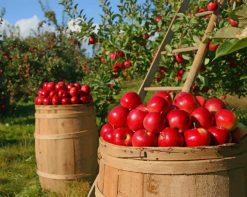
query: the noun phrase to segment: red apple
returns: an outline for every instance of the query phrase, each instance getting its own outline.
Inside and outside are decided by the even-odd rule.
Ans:
[[[121,97],[120,102],[121,106],[122,106],[130,110],[135,108],[142,103],[140,96],[137,93],[133,92],[128,92],[126,93]]]
[[[237,123],[237,118],[234,112],[231,111],[227,109],[222,109],[217,112],[216,111],[215,118],[215,122],[217,127],[224,128],[230,130],[234,129]]]
[[[136,109],[140,110],[144,112],[148,112],[147,105],[145,104],[141,104],[139,105],[134,109]]]
[[[79,98],[76,96],[72,96],[71,99],[70,99],[72,104],[78,104],[79,102]]]
[[[155,135],[155,134],[149,132],[144,129],[142,129],[137,131],[133,134],[132,139],[132,146],[135,147],[149,147],[154,146],[156,142],[155,138],[158,138]]]
[[[107,142],[112,143],[113,145],[114,142],[113,131],[107,131],[104,135],[103,139]]]
[[[50,90],[49,97],[52,98],[57,95],[57,92],[55,90],[52,90],[51,92]]]
[[[91,44],[95,44],[96,42],[96,40],[94,36],[90,36],[89,39],[88,44],[90,45]]]
[[[84,95],[79,98],[81,99],[79,99],[82,104],[83,104],[87,103],[88,99],[88,96],[86,95]]]
[[[205,129],[203,128],[196,128],[188,130],[187,129],[184,133],[184,136],[186,144],[186,146],[190,147],[201,146],[209,146],[211,141],[211,136],[209,132]]]
[[[168,128],[170,127],[163,129],[160,133],[158,139],[158,146],[161,147],[168,147],[183,146],[182,142],[181,141],[182,134],[179,133],[176,129],[172,128]]]
[[[81,89],[81,85],[80,84],[76,82],[75,84],[74,82],[74,87],[76,87],[79,91]]]
[[[116,56],[120,58],[124,57],[124,52],[122,50],[118,50],[116,55],[118,55]]]
[[[70,98],[64,97],[66,98],[62,98],[61,101],[62,106],[63,105],[66,105],[71,104]]]
[[[44,89],[40,90],[38,90],[38,95],[44,97],[48,97],[49,95],[49,91],[48,91]]]
[[[223,101],[217,98],[211,98],[207,100],[204,106],[209,112],[213,112],[213,113],[218,111],[223,108],[224,108],[224,104]]]
[[[206,101],[206,99],[202,96],[196,96],[196,99],[197,101],[200,105],[201,106],[203,107],[205,105]]]
[[[86,84],[81,86],[81,91],[86,94],[90,94],[91,90],[89,85]]]
[[[178,64],[182,64],[184,62],[184,58],[183,58],[182,54],[179,53],[175,55],[175,59]]]
[[[182,110],[178,109],[173,109],[168,113],[166,117],[168,122],[168,124],[171,128],[175,128],[180,130],[181,132],[189,128],[191,124],[190,118],[188,113]]]
[[[51,104],[51,99],[49,97],[45,97],[43,100],[43,105],[51,105],[52,103]]]
[[[213,120],[211,114],[208,110],[203,107],[199,107],[192,111],[193,112],[189,115],[191,116],[191,120],[195,123],[196,123],[196,126],[199,127],[207,128],[212,126],[213,122]]]
[[[209,50],[212,51],[216,51],[219,46],[219,44],[214,44],[211,42],[209,42],[208,45]]]
[[[122,128],[118,128],[114,130],[113,131],[113,143],[117,145],[124,146],[131,146],[132,144],[132,137],[133,133],[130,129],[125,127],[120,127]]]
[[[124,63],[124,68],[126,68],[126,69],[131,67],[132,66],[132,62],[130,60],[126,60]]]
[[[111,60],[115,60],[117,55],[115,55],[117,54],[113,52],[109,54],[109,57]]]
[[[235,20],[231,18],[228,18],[228,20],[229,24],[233,27],[238,27],[238,21]]]
[[[137,130],[145,128],[143,126],[143,121],[147,113],[147,112],[136,109],[134,109],[128,114],[127,119],[127,125],[132,131],[136,131]]]
[[[158,96],[154,96],[148,101],[147,106],[147,108],[149,112],[157,112],[161,113],[166,114],[166,113],[169,109],[169,105],[166,100],[165,100],[162,98]]]
[[[143,121],[143,125],[146,130],[153,133],[157,133],[159,132],[166,126],[166,122],[163,116],[158,112],[149,112],[145,117]]]
[[[126,124],[127,117],[129,112],[129,110],[124,107],[120,106],[117,106],[113,108],[108,115],[108,121],[113,127],[114,128],[124,127]]]
[[[68,95],[67,91],[63,89],[62,89],[58,91],[58,94],[57,94],[60,99],[63,98],[67,97]]]
[[[61,90],[65,90],[66,88],[66,86],[64,82],[63,81],[59,81],[55,86],[55,90],[57,91]]]
[[[73,83],[69,83],[71,84],[67,84],[66,86],[69,91],[70,91],[71,88],[76,86],[74,86],[74,83]]]
[[[159,15],[155,17],[155,19],[158,23],[159,22],[162,20],[162,16]]]
[[[175,98],[173,103],[176,107],[189,113],[191,113],[198,105],[196,101],[196,99],[191,93],[183,92],[179,92],[181,93],[177,94]]]
[[[55,83],[53,82],[49,82],[47,85],[46,90],[50,92],[51,91],[55,89]]]
[[[210,2],[209,4],[208,2],[207,9],[210,11],[216,11],[218,7],[218,3],[216,2]]]
[[[35,97],[34,101],[35,105],[42,105],[43,103],[43,97],[38,96],[36,97]]]
[[[49,82],[44,82],[42,85],[42,89],[45,89],[46,91],[48,83]]]
[[[112,132],[114,130],[112,126],[109,124],[104,124],[101,128],[100,132],[100,136],[104,138],[104,135],[108,132]]]
[[[209,129],[208,127],[208,132],[211,133],[211,141],[212,145],[217,145],[224,144],[229,142],[230,135],[228,130],[223,128],[211,127]]]
[[[157,96],[162,98],[167,101],[167,102],[170,106],[172,103],[172,99],[170,93],[166,91],[159,91],[155,93],[154,96]]]
[[[56,96],[53,96],[51,101],[53,105],[59,105],[61,100],[60,99],[59,97],[55,95]]]
[[[164,66],[160,66],[162,67],[159,67],[159,72],[161,75],[165,75],[166,70]]]
[[[78,89],[76,87],[72,87],[71,89],[70,87],[69,93],[71,97],[77,97],[78,95]]]

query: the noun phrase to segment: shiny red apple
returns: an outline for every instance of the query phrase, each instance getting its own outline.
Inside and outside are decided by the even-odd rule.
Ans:
[[[161,147],[170,147],[183,146],[181,139],[181,137],[183,137],[181,133],[179,133],[177,129],[166,127],[168,128],[163,129],[160,133],[158,139],[158,146]]]
[[[113,108],[108,115],[108,121],[113,127],[114,128],[124,127],[126,124],[127,117],[129,112],[129,110],[124,107],[120,106],[117,106]]]
[[[145,117],[148,112],[143,111],[136,109],[132,109],[134,110],[130,111],[127,117],[127,126],[133,131],[135,131],[141,129],[145,128],[143,126],[143,121]]]
[[[175,98],[173,103],[176,107],[189,113],[191,113],[198,105],[195,97],[190,93],[184,92],[179,92],[181,93],[177,94]]]
[[[147,106],[147,108],[149,112],[157,112],[165,114],[169,109],[169,105],[166,100],[165,100],[162,98],[158,96],[154,96],[148,101]]]
[[[185,142],[187,147],[206,146],[209,146],[211,141],[211,136],[209,132],[206,129],[202,128],[195,128],[193,129],[187,130],[184,132],[184,136]]]
[[[145,130],[146,129],[142,129],[137,131],[133,134],[132,139],[132,146],[135,147],[148,147],[155,146],[156,140],[156,135],[152,133]]]
[[[166,122],[164,117],[158,112],[149,112],[145,117],[143,121],[143,125],[146,130],[153,133],[157,133],[161,131],[166,125]]]
[[[121,106],[122,106],[130,110],[135,108],[142,103],[140,96],[137,93],[133,92],[128,92],[126,93],[121,97],[120,102]]]
[[[203,107],[199,107],[195,109],[190,113],[192,114],[190,114],[192,122],[196,124],[197,127],[201,127],[206,128],[211,127],[213,123],[212,115],[211,114],[208,110]]]
[[[104,124],[101,128],[100,132],[100,136],[104,138],[104,135],[108,132],[112,132],[114,130],[112,126],[109,124]]]
[[[207,129],[210,134],[211,132],[211,141],[212,145],[217,145],[224,144],[229,142],[230,134],[228,130],[223,128],[213,127],[211,127]]]
[[[216,111],[215,118],[215,122],[217,127],[224,128],[230,130],[234,129],[237,123],[237,118],[234,112],[230,110],[226,109],[222,109],[217,112]]]
[[[213,112],[213,113],[218,111],[223,108],[224,108],[224,104],[223,101],[217,98],[211,98],[207,100],[204,106],[209,112]]]
[[[179,129],[180,133],[181,132],[189,128],[191,124],[191,121],[188,113],[182,110],[178,109],[173,109],[168,113],[166,117],[168,122],[169,127]]]
[[[114,130],[113,131],[113,142],[115,145],[126,146],[131,146],[132,144],[132,137],[133,133],[129,128],[125,127],[120,127],[122,128],[118,128]]]

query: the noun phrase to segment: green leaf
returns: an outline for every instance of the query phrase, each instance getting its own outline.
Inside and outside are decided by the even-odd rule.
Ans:
[[[230,40],[226,41],[220,45],[216,52],[216,58],[215,56],[214,60],[220,57],[231,54],[232,53],[247,47],[247,38],[240,40],[233,39],[235,40]]]
[[[246,80],[247,79],[247,75],[245,76],[240,77],[241,80]]]
[[[229,27],[224,27],[220,29],[214,34],[213,38],[237,38],[237,35],[240,35],[242,31],[242,30],[243,29],[239,28],[228,26]]]
[[[236,18],[240,17],[244,17],[247,18],[246,14],[247,12],[247,6],[245,7],[240,7],[232,11],[229,15],[230,17],[234,18],[238,17]]]

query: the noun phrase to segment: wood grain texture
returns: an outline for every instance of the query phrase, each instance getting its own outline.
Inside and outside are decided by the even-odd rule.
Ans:
[[[101,138],[99,141],[99,154],[100,172],[97,181],[97,188],[95,193],[96,197],[165,197],[243,197],[247,196],[247,140],[245,139],[238,144],[228,144],[221,146],[201,147],[189,148],[185,147],[173,148],[161,148],[157,147],[151,148],[139,148],[118,146],[104,142]],[[144,157],[143,151],[148,155],[151,151],[151,157]],[[181,160],[180,156],[183,154],[187,155]],[[173,156],[168,157],[174,153],[178,153]],[[103,186],[104,189],[98,189]]]
[[[37,165],[37,172],[40,178],[40,181],[42,188],[59,193],[62,193],[73,181],[80,180],[87,180],[95,178],[98,171],[97,157],[98,137],[97,135],[96,120],[93,106],[79,105],[60,105],[58,106],[36,106],[35,121],[35,149]]]

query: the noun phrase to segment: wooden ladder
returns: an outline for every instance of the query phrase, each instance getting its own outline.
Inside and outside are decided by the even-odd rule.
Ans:
[[[150,67],[138,92],[143,101],[147,91],[182,91],[189,92],[192,85],[196,77],[198,71],[202,63],[207,52],[207,43],[203,41],[207,40],[207,34],[213,30],[216,22],[220,13],[220,8],[215,13],[208,11],[196,14],[196,16],[200,17],[205,16],[211,14],[211,16],[203,37],[198,47],[191,47],[176,49],[171,52],[177,53],[193,51],[197,51],[192,64],[186,80],[183,87],[150,87],[156,72],[160,63],[161,55],[165,55],[166,52],[164,50],[166,45],[170,43],[172,39],[173,35],[172,29],[173,25],[178,17],[178,13],[185,13],[189,6],[190,0],[183,0],[180,6],[177,10],[172,20],[164,37],[152,62]],[[87,196],[88,197],[95,197],[94,190],[97,183],[97,176]],[[222,8],[227,0],[219,0],[219,7]]]
[[[172,53],[179,53],[193,51],[197,51],[185,82],[183,86],[171,87],[170,86],[164,87],[150,87],[158,68],[160,62],[161,56],[166,54],[166,51],[164,51],[166,45],[170,43],[172,39],[173,35],[172,28],[177,18],[179,13],[185,13],[189,5],[190,0],[184,0],[181,5],[176,12],[161,43],[154,58],[148,71],[139,89],[138,93],[143,101],[145,97],[148,90],[149,91],[180,91],[189,92],[196,77],[202,63],[203,62],[208,49],[206,40],[208,37],[208,33],[213,31],[215,25],[223,7],[227,0],[218,0],[219,6],[218,10],[215,12],[210,11],[206,11],[201,13],[197,13],[196,16],[199,17],[205,16],[210,14],[211,16],[203,37],[198,47],[189,47],[177,49],[173,50]]]

